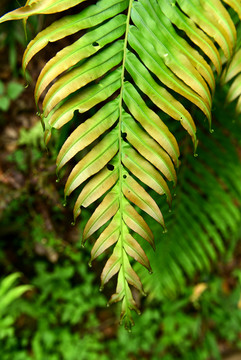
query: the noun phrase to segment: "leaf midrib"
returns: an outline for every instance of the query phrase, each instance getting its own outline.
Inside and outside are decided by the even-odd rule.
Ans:
[[[119,195],[120,217],[120,235],[118,243],[120,239],[121,262],[121,266],[120,271],[122,271],[123,281],[123,285],[125,297],[127,302],[127,288],[125,276],[124,261],[124,248],[123,225],[123,220],[124,222],[123,215],[124,212],[123,205],[122,178],[122,106],[123,102],[124,80],[126,59],[127,51],[128,37],[130,22],[133,0],[130,0],[129,3],[127,18],[126,23],[126,29],[124,42],[123,53],[122,73],[121,76],[120,100],[119,105],[119,133],[118,137],[119,143],[119,161],[118,165],[119,169]]]

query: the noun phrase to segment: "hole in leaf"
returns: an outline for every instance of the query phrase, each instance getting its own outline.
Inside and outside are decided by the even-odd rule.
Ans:
[[[108,164],[107,167],[107,168],[109,171],[113,171],[114,170],[114,166],[112,164]]]
[[[123,175],[123,178],[126,179],[127,177],[127,175]]]
[[[94,42],[93,41],[92,46],[97,47],[95,46],[99,46],[99,43],[98,42]]]
[[[126,132],[122,132],[121,134],[123,141],[127,142],[127,133]]]

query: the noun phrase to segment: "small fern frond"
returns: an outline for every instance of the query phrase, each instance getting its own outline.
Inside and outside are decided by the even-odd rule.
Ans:
[[[240,233],[241,212],[240,208],[241,200],[241,187],[240,180],[241,172],[238,142],[240,138],[241,130],[239,123],[227,122],[227,114],[221,107],[220,101],[218,118],[222,120],[221,124],[216,124],[214,133],[208,137],[204,130],[199,131],[200,143],[198,161],[191,154],[187,155],[180,169],[179,176],[180,182],[177,186],[176,195],[171,213],[163,207],[163,211],[168,229],[168,234],[160,235],[158,229],[152,226],[154,236],[158,239],[155,256],[146,248],[153,271],[153,276],[148,276],[139,266],[137,270],[141,277],[145,289],[152,298],[172,297],[185,288],[188,279],[193,279],[199,272],[204,275],[206,280],[210,271],[239,239]],[[235,133],[235,137],[230,135]]]
[[[154,247],[153,234],[143,218],[132,204],[136,206],[151,216],[165,229],[162,213],[154,200],[145,189],[150,188],[160,195],[165,194],[168,204],[172,201],[169,186],[169,180],[176,184],[176,168],[179,164],[179,149],[176,139],[155,111],[156,107],[171,118],[179,121],[190,135],[196,149],[197,144],[196,127],[190,111],[184,105],[187,101],[201,110],[211,126],[211,111],[215,80],[213,70],[203,54],[207,55],[217,72],[221,73],[220,46],[227,60],[231,58],[236,42],[236,30],[230,15],[220,0],[171,0],[99,0],[95,5],[79,0],[40,0],[27,2],[26,6],[2,17],[0,22],[15,19],[26,19],[33,14],[48,14],[62,11],[83,3],[83,8],[78,15],[65,16],[42,31],[28,45],[23,58],[24,71],[32,58],[49,43],[80,32],[79,39],[61,50],[44,66],[38,78],[35,90],[35,100],[46,126],[46,142],[50,139],[52,128],[59,129],[72,120],[76,111],[85,116],[85,121],[76,128],[63,145],[56,160],[58,171],[78,153],[90,145],[91,150],[75,165],[66,182],[65,197],[78,189],[79,193],[74,209],[75,220],[79,215],[81,206],[85,207],[102,198],[86,225],[83,236],[83,242],[103,226],[107,225],[97,240],[92,252],[92,260],[114,244],[113,253],[105,265],[101,278],[102,286],[118,273],[116,294],[112,296],[111,302],[122,300],[122,317],[126,319],[127,328],[132,324],[130,310],[137,308],[129,286],[133,286],[143,293],[140,279],[131,267],[129,255],[151,270],[145,254],[131,234],[137,233]],[[230,1],[229,5],[236,9],[236,1]],[[95,110],[94,115],[89,115],[91,109]],[[182,30],[180,35],[176,28]],[[192,41],[198,49],[191,45]]]

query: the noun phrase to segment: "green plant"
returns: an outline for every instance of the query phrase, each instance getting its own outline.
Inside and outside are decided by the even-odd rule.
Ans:
[[[18,273],[14,273],[10,275],[1,280],[0,285],[0,340],[1,342],[4,338],[12,336],[14,331],[13,325],[16,318],[10,313],[9,315],[9,308],[11,304],[19,298],[27,291],[31,289],[31,286],[27,285],[15,286],[14,288],[13,286],[16,281],[21,275]]]
[[[34,285],[34,290],[29,298],[19,300],[8,310],[8,318],[14,319],[16,325],[11,328],[8,338],[0,339],[0,346],[3,360],[16,359],[29,359],[42,360],[47,357],[51,360],[56,360],[60,359],[69,360],[84,360],[88,358],[95,360],[99,351],[103,351],[103,346],[100,341],[101,337],[101,332],[97,332],[99,325],[99,321],[96,314],[98,308],[103,307],[106,303],[104,296],[93,286],[94,276],[87,269],[82,259],[84,255],[77,249],[66,248],[61,253],[61,258],[58,264],[52,264],[48,263],[42,259],[35,259],[34,272],[30,282]],[[107,360],[105,356],[97,356],[102,360]],[[27,349],[31,348],[31,355]]]
[[[83,242],[100,228],[101,232],[92,250],[91,261],[114,244],[114,249],[101,274],[102,287],[113,276],[118,273],[117,290],[109,302],[122,301],[122,315],[129,329],[132,323],[130,309],[137,309],[129,286],[134,286],[144,294],[139,278],[131,266],[129,255],[152,271],[145,253],[130,232],[135,232],[154,246],[153,234],[143,218],[130,202],[151,216],[166,229],[162,214],[154,198],[150,196],[149,187],[160,195],[165,194],[169,205],[172,199],[168,181],[176,182],[176,173],[174,166],[179,166],[179,148],[173,134],[161,119],[172,118],[180,122],[193,139],[195,153],[197,145],[196,128],[193,119],[193,113],[195,108],[195,117],[208,118],[211,133],[211,116],[212,98],[215,86],[215,70],[219,76],[222,68],[222,56],[229,63],[235,50],[237,33],[235,25],[237,18],[234,11],[241,17],[241,5],[239,0],[210,0],[180,0],[176,1],[156,0],[123,1],[117,0],[100,0],[94,5],[78,0],[67,1],[39,0],[29,0],[24,7],[3,16],[1,22],[14,19],[27,19],[30,15],[55,13],[80,5],[80,13],[61,18],[41,32],[28,45],[23,58],[24,71],[32,58],[50,42],[56,41],[83,30],[79,39],[59,52],[45,65],[37,81],[35,92],[36,103],[42,114],[42,121],[46,127],[45,138],[48,143],[53,128],[58,129],[72,120],[75,111],[80,112],[81,123],[66,140],[57,157],[57,167],[58,171],[79,152],[83,151],[83,155],[71,172],[65,185],[65,196],[69,196],[77,188],[81,190],[74,207],[74,220],[81,214],[80,206],[87,207],[97,200],[102,199],[85,226],[83,237]],[[199,246],[193,242],[189,250],[193,256],[190,260],[182,253],[181,265],[191,275],[200,262],[193,249]],[[214,257],[212,247],[200,248],[203,263],[207,264],[207,254]]]
[[[2,81],[0,81],[0,110],[5,111],[6,111],[9,109],[11,102],[12,101],[17,99],[23,91],[24,89],[23,85],[17,82],[13,81],[9,82],[6,87]]]

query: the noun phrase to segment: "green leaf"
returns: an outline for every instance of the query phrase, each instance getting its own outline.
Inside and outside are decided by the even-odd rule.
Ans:
[[[10,105],[10,99],[6,96],[1,96],[0,99],[0,110],[5,111],[7,111],[9,109]]]
[[[22,84],[12,81],[13,82],[9,82],[7,86],[7,93],[10,99],[12,100],[16,100],[21,94],[24,90],[24,86]]]
[[[0,284],[0,316],[2,316],[6,313],[8,305],[9,305],[16,299],[20,297],[24,293],[32,288],[30,285],[23,285],[12,288],[12,287],[21,274],[17,273],[13,273],[2,280]]]

